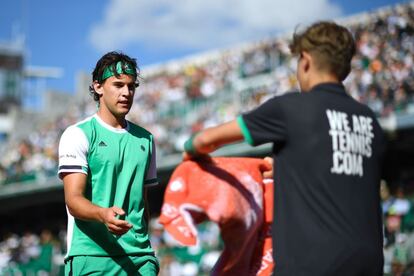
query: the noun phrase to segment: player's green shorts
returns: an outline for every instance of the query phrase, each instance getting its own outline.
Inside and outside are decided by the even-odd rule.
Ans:
[[[105,257],[97,256],[75,256],[68,259],[65,265],[65,276],[92,275],[130,275],[157,276],[159,269],[159,265],[157,259],[153,256],[126,256]]]

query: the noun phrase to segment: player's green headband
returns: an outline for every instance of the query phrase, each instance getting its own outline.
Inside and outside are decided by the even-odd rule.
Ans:
[[[118,61],[116,65],[116,73],[119,74],[125,74],[135,76],[137,75],[136,70],[135,71],[131,65],[131,64],[125,62],[124,64],[122,61]],[[100,79],[100,81],[103,81],[108,78],[115,75],[115,73],[113,70],[113,65],[108,65],[104,70],[102,75]]]

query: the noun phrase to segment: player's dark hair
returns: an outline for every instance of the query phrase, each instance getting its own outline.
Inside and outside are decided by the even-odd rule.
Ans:
[[[102,79],[105,69],[111,66],[112,70],[110,71],[114,72],[114,76],[118,78],[119,74],[116,69],[116,65],[119,61],[123,64],[127,64],[136,72],[136,76],[135,80],[136,86],[139,86],[139,68],[137,64],[136,59],[130,57],[126,55],[121,52],[111,51],[102,56],[97,62],[96,66],[92,73],[92,83],[89,87],[89,91],[97,103],[99,101],[100,95],[94,90],[93,83],[96,81],[102,85],[107,79]]]
[[[321,21],[312,25],[300,33],[295,32],[292,41],[289,46],[293,55],[301,55],[303,51],[308,52],[315,60],[315,64],[319,70],[326,71],[337,76],[340,81],[343,81],[349,73],[351,69],[351,62],[356,50],[354,38],[348,29],[333,22],[325,21]]]

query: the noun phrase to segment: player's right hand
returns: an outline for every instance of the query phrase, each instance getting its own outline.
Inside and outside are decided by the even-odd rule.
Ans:
[[[124,234],[131,229],[132,225],[125,220],[118,219],[117,216],[121,216],[125,215],[125,211],[118,207],[114,206],[113,207],[107,208],[102,208],[100,211],[100,217],[102,221],[106,226],[109,232],[110,232],[116,235],[122,235]]]

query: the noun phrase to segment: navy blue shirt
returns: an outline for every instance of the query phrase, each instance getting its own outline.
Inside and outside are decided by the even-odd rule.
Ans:
[[[381,275],[383,267],[383,238],[379,188],[380,184],[382,161],[385,149],[385,139],[381,128],[371,110],[348,95],[342,84],[324,83],[316,86],[306,93],[290,93],[272,98],[256,109],[238,117],[238,121],[246,141],[253,145],[272,142],[275,161],[275,181],[273,239],[274,257],[276,266],[274,275]]]

